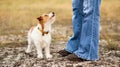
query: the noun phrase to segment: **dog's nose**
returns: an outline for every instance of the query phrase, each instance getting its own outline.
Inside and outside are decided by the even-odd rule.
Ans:
[[[55,15],[55,13],[54,12],[50,12],[53,14],[52,17],[56,16]]]
[[[56,13],[52,12],[53,15],[56,15],[54,14]]]

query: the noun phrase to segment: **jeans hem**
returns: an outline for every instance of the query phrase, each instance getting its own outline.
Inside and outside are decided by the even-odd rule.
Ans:
[[[74,54],[78,56],[80,58],[90,61],[96,61],[100,59],[96,58],[98,59],[91,59],[84,56],[78,55],[77,52],[74,52]]]
[[[74,53],[73,52],[66,48],[64,49],[70,53]]]

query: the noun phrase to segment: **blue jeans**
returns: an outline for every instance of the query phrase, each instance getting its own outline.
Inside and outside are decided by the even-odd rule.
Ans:
[[[99,45],[99,36],[100,30],[99,32],[100,24],[100,4],[101,0],[72,0],[73,14],[72,23],[73,21],[73,32],[74,32],[73,36],[69,39],[66,47],[65,50],[71,53],[73,53],[79,57],[87,60],[98,60],[99,56],[98,58],[99,54],[98,49],[99,48],[98,43]]]

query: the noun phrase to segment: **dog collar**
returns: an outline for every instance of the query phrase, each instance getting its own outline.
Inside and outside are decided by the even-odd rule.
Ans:
[[[38,26],[38,29],[42,34],[43,37],[44,35],[49,33],[49,31],[44,31],[43,29],[41,30]]]

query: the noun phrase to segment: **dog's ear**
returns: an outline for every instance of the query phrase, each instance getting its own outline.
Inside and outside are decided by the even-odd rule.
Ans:
[[[43,20],[43,17],[41,16],[37,18],[39,21]]]

